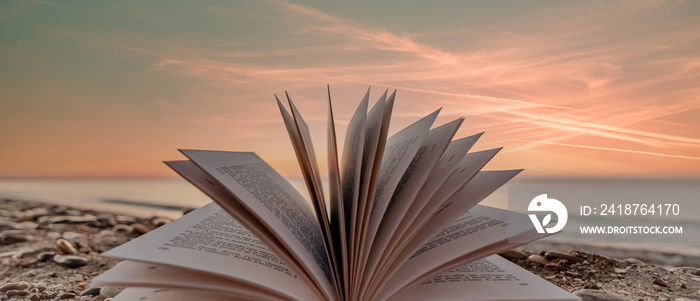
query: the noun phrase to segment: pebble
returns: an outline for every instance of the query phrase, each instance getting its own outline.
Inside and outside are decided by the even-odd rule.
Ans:
[[[666,287],[668,286],[665,282],[658,278],[653,281],[653,284],[658,285],[662,287]]]
[[[618,268],[614,268],[614,272],[620,274],[625,274],[629,271],[626,269]]]
[[[56,254],[53,252],[42,252],[37,255],[37,259],[42,262],[46,262],[53,259],[53,258]]]
[[[0,231],[9,230],[14,230],[18,229],[19,225],[17,223],[9,221],[4,220],[0,220]]]
[[[18,230],[5,230],[7,231],[3,231],[0,235],[0,245],[8,245],[18,243],[26,242],[30,240],[32,238],[31,235],[24,233]]]
[[[91,287],[86,289],[79,295],[82,296],[95,296],[100,294],[101,288],[99,287]]]
[[[117,223],[131,224],[136,222],[137,220],[137,218],[132,216],[122,215],[117,215],[115,219],[116,219]]]
[[[76,297],[76,295],[75,293],[67,292],[63,292],[65,293],[61,293],[56,297],[59,299],[71,299]]]
[[[62,237],[67,240],[69,241],[73,241],[77,240],[82,239],[84,235],[79,233],[70,231],[67,231],[63,233]]]
[[[581,301],[627,301],[627,299],[619,295],[599,290],[584,289],[582,290],[578,290],[572,293],[581,298]]]
[[[549,263],[543,256],[533,254],[533,255],[528,256],[528,260],[539,264],[545,265]]]
[[[98,220],[97,219],[96,217],[92,215],[83,215],[81,216],[59,216],[51,217],[46,220],[47,223],[52,224],[74,224],[94,222]]]
[[[583,259],[578,257],[567,254],[549,251],[544,254],[545,259],[550,260],[561,259],[565,259],[571,262],[583,262]]]
[[[133,230],[134,229],[130,226],[123,224],[116,224],[111,230],[117,233],[131,233]]]
[[[501,256],[509,260],[516,260],[523,259],[527,258],[527,254],[526,254],[523,252],[516,250],[509,250],[498,254]]]
[[[7,283],[1,286],[0,287],[0,292],[6,292],[12,290],[25,290],[29,288],[31,286],[26,282],[10,282],[12,283]]]
[[[151,222],[155,227],[159,227],[164,225],[170,222],[171,220],[170,218],[166,217],[155,217]],[[519,252],[523,254],[523,257],[518,259],[523,259],[527,256],[523,253],[521,252]]]
[[[26,221],[18,223],[18,230],[34,230],[38,228],[38,224],[35,223],[30,221]]]
[[[132,228],[133,233],[140,235],[142,235],[148,233],[150,230],[145,226],[141,224],[134,224],[133,223]]]
[[[57,264],[67,268],[76,268],[84,266],[88,264],[88,260],[84,258],[79,256],[67,255],[56,255],[53,257],[53,261]]]
[[[26,297],[31,301],[39,301],[41,298],[39,294],[37,293],[33,293]]]
[[[25,296],[29,294],[30,293],[24,290],[10,290],[6,292],[5,291],[5,295],[8,297],[19,296]]]
[[[100,289],[100,295],[105,298],[110,298],[114,297],[121,292],[124,288],[118,287],[113,287],[105,286]]]
[[[64,239],[58,239],[56,242],[59,253],[62,254],[67,255],[78,254],[78,252],[74,246],[68,241]]]

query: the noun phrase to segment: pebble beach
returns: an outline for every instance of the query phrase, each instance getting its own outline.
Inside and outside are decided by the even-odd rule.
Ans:
[[[117,264],[118,260],[102,257],[102,253],[167,223],[172,219],[165,217],[141,217],[122,214],[73,208],[67,206],[9,199],[0,199],[0,300],[109,300],[122,289],[113,287],[90,287],[91,279]],[[550,282],[587,300],[629,300],[633,301],[660,300],[677,301],[700,300],[700,258],[675,254],[625,250],[608,250],[587,246],[539,243],[505,252],[501,255]],[[674,261],[658,260],[673,256]]]

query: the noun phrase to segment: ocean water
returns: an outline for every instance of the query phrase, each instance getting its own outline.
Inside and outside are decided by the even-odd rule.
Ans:
[[[181,216],[183,208],[197,208],[212,201],[184,179],[172,179],[0,179],[0,198],[10,198],[39,201],[96,210],[118,212],[140,216],[166,216],[174,218]],[[484,200],[481,204],[508,210],[508,186],[525,186],[586,185],[613,184],[634,189],[638,187],[667,187],[671,184],[684,192],[683,197],[675,200],[685,210],[700,213],[700,180],[694,179],[520,179],[516,178]],[[603,238],[595,244],[606,246],[664,251],[700,256],[700,240],[674,243],[617,243],[612,236],[608,239]],[[700,233],[700,214],[693,214],[693,218],[682,221],[684,232]],[[577,243],[576,238],[565,235],[552,235],[546,239],[554,242]],[[303,195],[308,195],[303,180],[289,180]],[[652,199],[637,199],[633,200],[617,200],[621,202],[652,203],[659,201]],[[567,227],[576,225],[581,221],[570,213],[570,219]]]

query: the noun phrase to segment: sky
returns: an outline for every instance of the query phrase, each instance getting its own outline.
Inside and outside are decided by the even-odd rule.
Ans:
[[[442,106],[436,125],[466,117],[455,138],[486,132],[472,150],[504,147],[487,169],[525,169],[524,177],[700,177],[700,1],[438,1],[428,5],[422,1],[262,1],[0,1],[0,177],[59,177],[146,178],[176,177],[161,161],[183,159],[177,148],[254,151],[286,177],[299,177],[298,165],[273,97],[288,92],[311,128],[320,164],[325,167],[326,85],[330,85],[339,138],[342,143],[348,120],[370,86],[372,103],[386,90],[398,90],[390,135]]]

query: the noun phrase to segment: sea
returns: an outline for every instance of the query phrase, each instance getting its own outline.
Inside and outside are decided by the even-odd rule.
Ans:
[[[183,210],[200,207],[212,201],[185,180],[177,178],[167,179],[23,179],[2,178],[0,182],[0,198],[9,198],[43,202],[103,211],[116,212],[138,216],[164,216],[176,218],[182,215]],[[601,246],[658,251],[700,256],[700,179],[520,179],[516,178],[487,197],[481,204],[508,210],[508,189],[512,186],[553,186],[599,185],[603,187],[612,183],[617,187],[625,187],[631,190],[675,187],[681,193],[674,200],[683,210],[693,214],[685,214],[685,220],[677,221],[684,226],[683,233],[698,233],[698,237],[687,241],[656,243],[622,243],[614,240],[614,237],[602,238],[593,244]],[[546,237],[548,241],[562,243],[580,243],[575,236],[563,234]],[[303,195],[308,196],[303,180],[291,178],[290,182]],[[618,202],[649,203],[658,203],[658,199],[652,199],[651,195],[646,199],[638,196],[633,200],[617,200]],[[582,220],[573,215],[569,220],[574,226]]]

